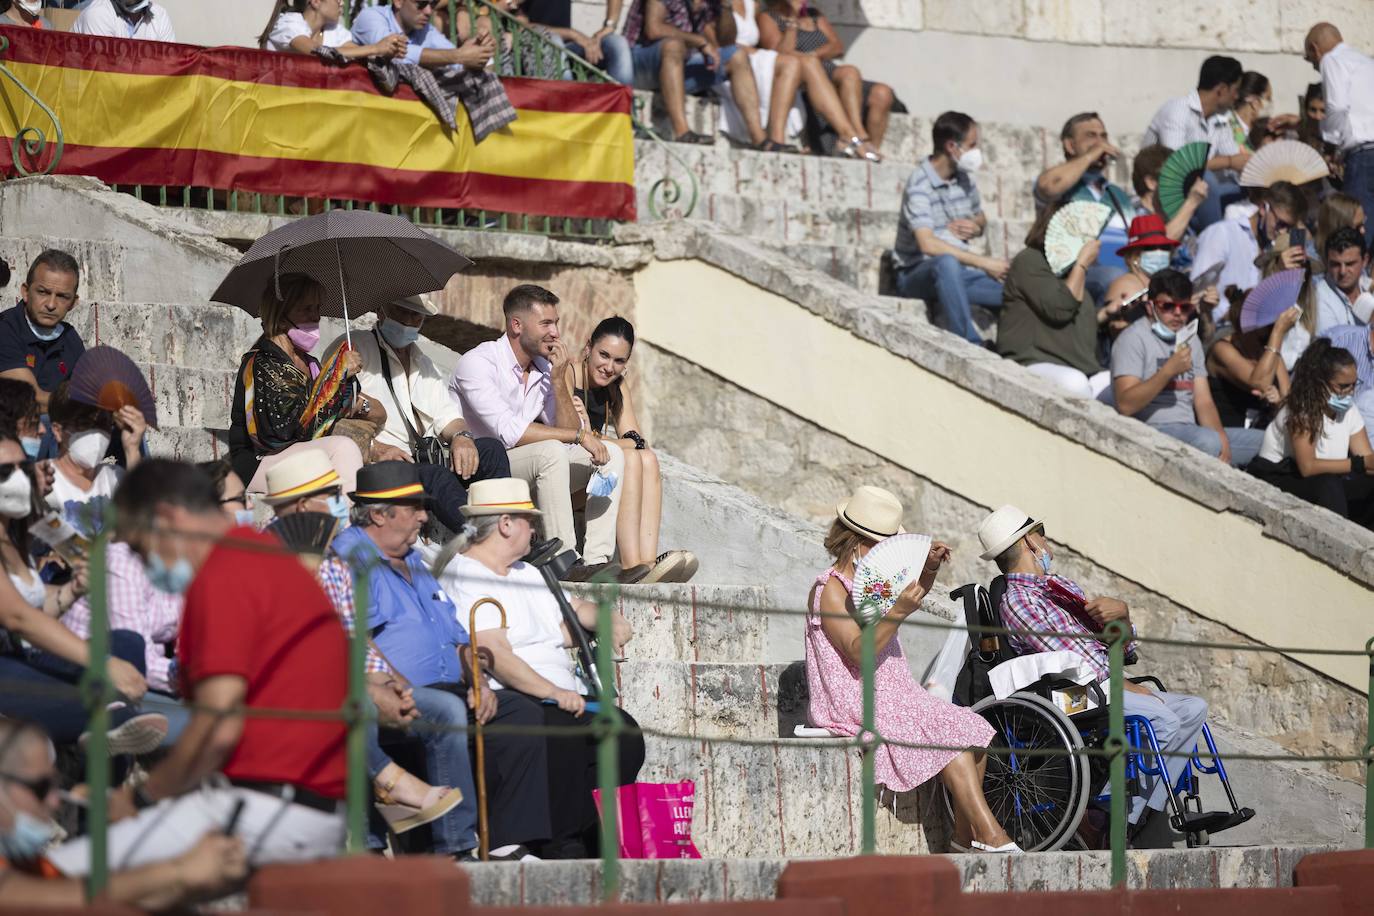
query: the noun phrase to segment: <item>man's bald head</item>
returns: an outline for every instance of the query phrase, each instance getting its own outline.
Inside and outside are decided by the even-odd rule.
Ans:
[[[1324,55],[1341,43],[1343,38],[1339,30],[1334,24],[1327,22],[1319,22],[1309,30],[1304,42],[1304,58],[1315,68],[1319,68],[1321,59]]]

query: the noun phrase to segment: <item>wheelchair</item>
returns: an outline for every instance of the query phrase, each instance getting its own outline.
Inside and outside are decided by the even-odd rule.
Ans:
[[[1008,833],[1026,852],[1085,847],[1077,832],[1090,806],[1109,804],[1110,760],[1072,752],[1103,747],[1109,735],[1107,699],[1097,684],[1080,685],[1049,676],[1000,700],[992,692],[986,672],[1017,656],[1004,638],[969,630],[973,644],[959,677],[954,702],[978,712],[996,731],[989,749],[1006,753],[989,753],[983,789],[990,808]],[[1209,728],[1204,724],[1201,734],[1206,755],[1196,746],[1179,771],[1178,760],[1163,758],[1152,724],[1143,716],[1125,716],[1125,735],[1128,746],[1150,750],[1126,755],[1127,795],[1138,795],[1142,776],[1157,776],[1167,784],[1166,809],[1172,829],[1185,837],[1188,848],[1207,845],[1211,835],[1247,822],[1256,812],[1238,803]],[[972,583],[950,593],[953,600],[962,601],[968,626],[1002,627],[999,610],[1006,583],[1001,575],[987,589]],[[1217,776],[1225,792],[1229,810],[1204,811],[1199,792],[1199,774]],[[1166,689],[1156,677],[1138,677],[1129,680]],[[1025,756],[1021,751],[1056,750],[1064,755]],[[945,792],[946,807],[953,818],[952,802]]]

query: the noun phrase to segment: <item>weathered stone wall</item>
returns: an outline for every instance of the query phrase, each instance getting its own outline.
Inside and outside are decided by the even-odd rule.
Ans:
[[[930,533],[952,545],[953,560],[941,583],[946,589],[971,581],[987,582],[998,572],[993,564],[978,559],[977,525],[990,509],[978,505],[664,351],[643,344],[634,357],[646,391],[644,403],[652,440],[666,451],[798,516],[826,524],[833,518],[834,504],[862,483],[874,484],[895,491],[907,506],[906,527]],[[1158,675],[1169,685],[1207,697],[1214,710],[1235,727],[1269,737],[1293,753],[1352,753],[1352,736],[1362,735],[1367,705],[1357,693],[1274,653],[1245,653],[1149,645],[1139,672]],[[1056,544],[1056,569],[1083,584],[1088,593],[1115,595],[1127,602],[1142,633],[1186,641],[1251,642],[1239,633],[1208,620],[1205,608],[1187,609]],[[1351,779],[1360,775],[1356,764],[1331,768]],[[1048,517],[1047,530],[1053,540],[1055,519]],[[1026,494],[1025,504],[1034,504],[1035,494]]]

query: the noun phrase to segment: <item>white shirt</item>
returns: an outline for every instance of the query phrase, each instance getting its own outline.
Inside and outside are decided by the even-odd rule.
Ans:
[[[499,576],[481,563],[458,553],[440,578],[440,585],[453,599],[459,614],[459,621],[465,628],[470,622],[466,616],[474,603],[485,597],[496,598],[505,610],[506,636],[515,654],[538,674],[560,689],[584,692],[575,675],[575,669],[563,628],[563,616],[556,600],[536,568],[522,562],[516,562],[505,576]],[[475,619],[475,633],[502,628],[501,617],[495,606],[488,603],[478,610]],[[503,686],[493,678],[492,686],[498,690]]]
[[[382,348],[386,353],[395,399],[382,372],[381,352],[378,347],[379,334],[371,331],[360,331],[352,336],[353,346],[363,362],[357,378],[364,394],[380,402],[387,412],[386,426],[378,435],[378,441],[410,452],[411,448],[405,422],[407,418],[420,436],[437,436],[451,423],[464,417],[460,406],[450,398],[445,379],[429,357],[414,345],[409,347],[409,372],[404,372],[395,350],[383,339]],[[342,342],[342,337],[323,352],[330,352]]]
[[[507,336],[481,344],[464,354],[458,361],[448,382],[449,395],[457,402],[473,436],[499,438],[508,449],[515,447],[531,423],[537,421],[552,425],[556,414],[556,399],[547,360],[537,356],[531,361],[527,381]]]
[[[113,0],[94,0],[75,21],[71,31],[78,34],[170,42],[176,42],[176,37],[170,16],[163,7],[153,2],[132,25],[115,10]]]
[[[1342,460],[1349,457],[1349,444],[1351,436],[1366,427],[1360,411],[1352,406],[1339,421],[1323,414],[1322,432],[1316,444],[1315,458],[1328,460]],[[1258,457],[1277,463],[1293,454],[1290,438],[1286,429],[1288,410],[1284,406],[1265,430],[1264,439]]]
[[[313,32],[301,13],[287,12],[279,16],[267,41],[265,49],[282,52],[289,51],[291,42],[298,37],[313,39]],[[322,43],[324,47],[337,48],[352,41],[351,32],[340,21],[333,26],[322,31]]]
[[[1341,43],[1323,56],[1320,66],[1327,114],[1321,124],[1323,138],[1347,151],[1374,141],[1374,59],[1357,51],[1345,43]]]
[[[1196,253],[1193,259],[1191,273],[1192,279],[1196,279],[1217,263],[1225,264],[1216,285],[1220,292],[1232,284],[1241,290],[1250,290],[1260,282],[1260,272],[1254,263],[1260,252],[1258,243],[1252,231],[1250,216],[1254,211],[1253,205],[1229,207],[1225,218],[1209,226],[1198,236]],[[1218,307],[1223,315],[1227,306],[1224,295]]]
[[[53,466],[54,478],[52,489],[46,498],[47,505],[56,512],[64,514],[68,521],[72,521],[72,513],[79,504],[87,503],[99,497],[108,498],[112,496],[122,475],[122,471],[118,466],[111,464],[103,464],[95,476],[90,490],[83,490],[68,479],[64,471],[54,462]],[[84,532],[90,530],[91,524],[77,524],[78,530]],[[100,520],[92,518],[91,523],[99,526]]]
[[[1362,317],[1345,294],[1337,289],[1327,277],[1313,278],[1317,293],[1316,299],[1317,303],[1316,330],[1318,334],[1332,327],[1365,323],[1366,319]],[[1360,275],[1358,282],[1361,294],[1367,295],[1371,284],[1370,277]]]
[[[1215,113],[1209,117],[1204,115],[1199,93],[1195,90],[1185,96],[1174,98],[1164,103],[1154,115],[1141,140],[1141,146],[1161,144],[1175,150],[1190,142],[1207,142],[1212,145],[1211,157],[1234,155],[1238,150],[1225,113]]]

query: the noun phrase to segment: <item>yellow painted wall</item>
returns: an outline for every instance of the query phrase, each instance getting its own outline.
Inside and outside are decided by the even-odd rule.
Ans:
[[[1107,568],[1268,645],[1360,649],[1374,630],[1374,593],[1345,574],[1265,534],[1257,522],[1233,513],[1215,511],[1153,482],[1149,477],[1027,420],[772,293],[702,261],[654,261],[635,275],[639,336],[976,503],[990,508],[1009,502],[1044,518],[1051,537]],[[1294,657],[1364,692],[1369,668],[1363,658]]]

